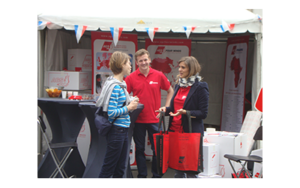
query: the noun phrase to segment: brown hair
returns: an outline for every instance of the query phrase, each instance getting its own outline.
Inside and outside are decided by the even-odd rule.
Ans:
[[[187,65],[189,69],[189,73],[187,77],[188,78],[195,75],[201,71],[201,67],[196,58],[192,56],[184,56],[186,57],[182,57],[178,62],[179,65],[182,61],[183,62]],[[177,84],[180,77],[179,74],[177,76],[177,80],[176,82]]]
[[[117,51],[113,52],[113,53],[110,58],[109,65],[110,68],[113,73],[114,74],[116,75],[121,73],[122,71],[123,66],[122,65],[126,63],[127,63],[128,60],[130,60],[130,56],[127,54],[123,52]]]
[[[145,54],[147,54],[149,59],[150,59],[150,54],[147,50],[143,49],[138,50],[135,54],[135,59],[137,62],[137,57],[141,56]]]

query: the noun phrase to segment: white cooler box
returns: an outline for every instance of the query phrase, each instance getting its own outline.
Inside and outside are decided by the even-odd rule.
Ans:
[[[92,85],[92,72],[87,72],[69,71],[47,71],[45,77],[45,81],[44,85],[46,86],[53,87],[62,86],[65,88],[62,90],[84,90],[91,89]]]
[[[240,133],[236,133],[222,132],[216,131],[218,132],[208,133],[205,132],[204,137],[203,139],[204,143],[214,143],[219,144],[219,170],[218,174],[219,174],[224,178],[232,178],[231,173],[232,175],[233,171],[228,160],[229,159],[224,158],[225,153],[226,154],[243,155],[247,156],[247,138],[246,134]],[[241,165],[235,162],[232,162],[234,167],[236,171],[241,169]]]

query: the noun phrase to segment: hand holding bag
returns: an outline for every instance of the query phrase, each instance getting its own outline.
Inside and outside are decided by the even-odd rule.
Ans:
[[[184,171],[195,172],[199,173],[203,171],[203,135],[200,134],[202,133],[192,133],[191,120],[191,118],[190,111],[186,111],[188,119],[189,133],[173,132],[169,132],[169,139],[170,143],[169,150],[170,155],[169,158],[169,167],[176,170]]]
[[[165,116],[165,112],[160,112],[159,127],[159,131],[163,121],[163,132],[161,131],[158,133],[153,134],[154,144],[155,152],[157,160],[157,173],[161,176],[166,172],[168,168],[169,156],[169,135],[167,131],[166,130],[164,118]]]

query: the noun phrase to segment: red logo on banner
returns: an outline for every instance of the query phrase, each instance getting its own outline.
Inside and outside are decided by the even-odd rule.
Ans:
[[[234,55],[235,54],[236,46],[233,46],[232,52],[231,55]]]
[[[111,46],[112,42],[106,42],[108,41],[104,42],[103,46],[102,47],[101,51],[109,51],[109,50]]]
[[[155,54],[162,54],[164,50],[165,47],[163,46],[158,46],[157,50],[156,50]]]

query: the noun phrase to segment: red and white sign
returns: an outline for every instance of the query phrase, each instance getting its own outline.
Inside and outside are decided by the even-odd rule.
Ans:
[[[226,59],[224,79],[223,94],[222,107],[221,118],[221,122],[220,127],[222,131],[240,132],[241,127],[243,122],[244,112],[244,104],[246,80],[247,59],[248,49],[249,36],[243,36],[241,37],[234,37],[228,38],[227,46]]]
[[[134,140],[132,137],[131,143],[129,156],[130,160],[130,167],[133,169],[137,169],[137,165],[135,155],[135,151],[136,149]]]
[[[106,78],[113,74],[109,68],[109,61],[111,56],[114,51],[121,51],[127,53],[131,58],[132,71],[136,70],[134,66],[135,62],[135,58],[134,55],[137,50],[137,34],[126,34],[122,33],[116,46],[114,45],[112,36],[110,32],[97,32],[91,31],[92,53],[92,73],[93,77],[92,82],[92,94],[100,94],[102,86],[106,80]]]
[[[255,107],[258,111],[263,112],[263,89],[262,87],[257,98],[257,99],[255,103]]]

